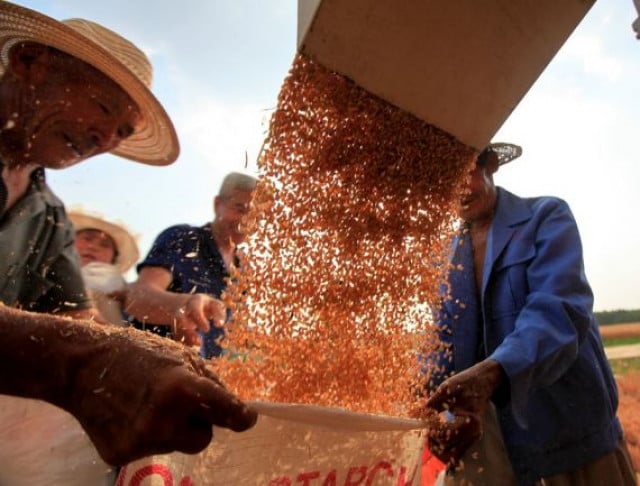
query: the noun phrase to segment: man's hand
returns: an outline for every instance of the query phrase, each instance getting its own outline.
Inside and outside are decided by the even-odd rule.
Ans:
[[[207,332],[212,321],[214,325],[222,325],[226,317],[226,310],[224,304],[220,301],[205,294],[198,293],[190,295],[186,303],[178,308],[175,313],[175,326],[174,339],[188,346],[200,345],[200,336],[198,331]]]
[[[198,293],[192,294],[175,292],[167,290],[172,282],[172,274],[166,268],[146,266],[140,270],[138,280],[129,286],[129,291],[126,295],[127,300],[124,308],[126,312],[143,322],[165,325],[171,328],[174,339],[188,346],[199,346],[201,341],[199,331],[207,332],[211,324],[222,326],[226,317],[226,310],[222,302],[204,293]]]
[[[90,354],[77,360],[78,367],[75,371],[75,380],[70,389],[70,399],[61,404],[78,419],[104,460],[111,465],[122,465],[145,456],[176,451],[193,454],[204,449],[212,439],[212,426],[224,427],[236,431],[242,431],[254,425],[258,415],[236,398],[194,352],[184,346],[151,334],[128,329],[117,329],[97,337]]]
[[[427,401],[427,411],[432,415],[438,415],[439,420],[430,420],[429,425],[428,440],[429,448],[433,454],[445,463],[455,464],[468,448],[482,436],[482,418],[487,409],[491,397],[495,390],[503,379],[504,372],[498,362],[491,360],[485,360],[445,380]]]
[[[451,466],[455,466],[466,450],[478,440],[482,435],[482,423],[481,418],[475,414],[471,414],[464,412],[460,412],[454,416],[449,412],[443,412],[428,421],[428,436],[427,445],[431,453],[443,463]]]
[[[196,352],[176,342],[147,332],[44,314],[37,314],[8,308],[0,305],[0,393],[27,398],[44,400],[69,412],[79,421],[103,459],[113,465],[121,465],[148,455],[177,451],[195,453],[206,447],[212,436],[212,425],[240,431],[250,428],[257,421],[257,414],[229,392]]]

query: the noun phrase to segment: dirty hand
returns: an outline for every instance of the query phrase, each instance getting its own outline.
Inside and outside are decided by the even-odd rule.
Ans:
[[[258,415],[228,391],[219,379],[192,350],[169,340],[131,329],[117,329],[107,331],[92,331],[96,337],[90,343],[79,346],[75,367],[70,372],[74,379],[62,406],[75,416],[88,434],[102,458],[109,464],[122,465],[142,457],[175,451],[194,454],[205,448],[212,439],[212,426],[224,427],[236,431],[242,431],[254,426]]]
[[[460,459],[470,446],[474,444],[482,435],[482,423],[480,417],[475,414],[460,412],[454,415],[449,412],[443,412],[431,418],[428,422],[427,446],[432,454],[445,464],[449,466],[456,466]]]
[[[174,320],[175,326],[174,339],[188,346],[199,346],[201,341],[198,331],[207,332],[209,329],[211,320],[216,325],[222,325],[226,317],[226,310],[224,304],[220,301],[206,294],[199,293],[190,295],[184,304],[178,308],[174,314]]]
[[[439,420],[430,422],[428,437],[429,447],[432,453],[445,463],[456,463],[466,450],[470,446],[482,436],[482,418],[489,404],[490,399],[495,390],[503,379],[504,373],[500,364],[492,360],[485,360],[444,381],[427,401],[427,411],[438,416]]]

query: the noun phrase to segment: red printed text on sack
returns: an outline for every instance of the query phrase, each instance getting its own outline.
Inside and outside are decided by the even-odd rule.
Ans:
[[[397,486],[407,486],[412,484],[418,467],[414,467],[411,476],[407,476],[407,468],[403,466],[394,469],[392,463],[385,461],[381,461],[370,467],[365,465],[350,467],[346,473],[342,471],[339,473],[335,468],[325,473],[318,470],[300,472],[299,474],[291,476],[281,476],[271,480],[268,486],[372,486],[379,483],[380,480],[387,478],[386,484]]]

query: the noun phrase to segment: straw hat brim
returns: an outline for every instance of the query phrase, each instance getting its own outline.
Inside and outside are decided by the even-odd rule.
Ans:
[[[122,226],[107,221],[99,217],[76,211],[69,211],[68,216],[72,223],[76,232],[86,229],[95,229],[103,232],[109,235],[114,240],[118,250],[118,254],[114,263],[119,270],[123,273],[130,269],[139,260],[139,250],[136,240],[133,235]]]
[[[63,23],[32,10],[0,0],[0,54],[3,66],[7,64],[9,48],[18,41],[31,41],[50,46],[73,56],[91,65],[109,77],[128,93],[138,106],[142,114],[142,120],[132,135],[120,143],[112,153],[132,160],[151,165],[167,165],[175,161],[179,154],[179,143],[173,124],[163,107],[147,87],[135,74],[108,51],[90,39]]]

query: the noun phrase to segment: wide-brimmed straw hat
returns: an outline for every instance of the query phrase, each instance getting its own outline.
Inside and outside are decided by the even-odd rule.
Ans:
[[[77,232],[88,229],[93,229],[101,231],[110,236],[115,242],[117,249],[117,254],[114,265],[123,273],[130,269],[139,259],[139,251],[136,239],[123,225],[110,222],[96,214],[90,214],[84,211],[78,210],[69,210],[68,216]]]
[[[0,77],[4,72],[8,63],[8,54],[11,47],[21,41],[29,41],[53,47],[77,58],[93,66],[117,83],[137,104],[143,116],[133,135],[122,141],[111,153],[149,165],[166,165],[175,161],[179,153],[179,143],[173,124],[161,104],[150,91],[152,76],[152,67],[146,55],[132,43],[112,31],[93,22],[81,19],[73,19],[58,21],[32,10],[0,0]]]
[[[491,152],[495,154],[498,158],[499,165],[503,165],[519,157],[522,153],[522,149],[520,146],[510,143],[496,142],[488,145],[480,154],[479,158],[486,156],[487,153]]]

